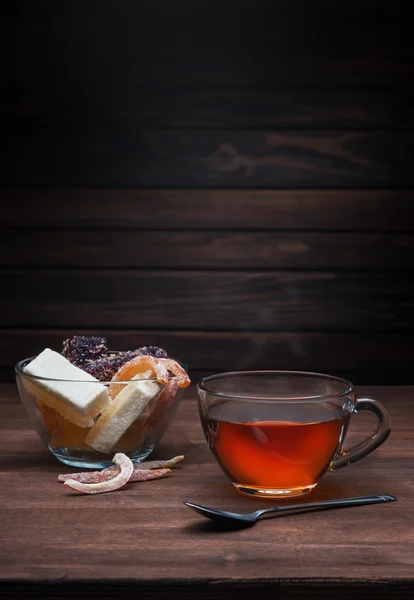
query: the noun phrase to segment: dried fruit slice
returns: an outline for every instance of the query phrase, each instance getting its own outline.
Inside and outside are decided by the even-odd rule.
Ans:
[[[109,467],[100,471],[75,473],[68,475],[58,475],[58,482],[65,482],[69,480],[73,480],[78,482],[90,484],[113,480],[120,471],[118,467]],[[139,481],[146,481],[163,477],[172,471],[168,468],[149,470],[140,469],[134,470],[129,479],[128,483]]]
[[[90,450],[89,446],[85,443],[85,439],[88,432],[88,428],[82,428],[72,423],[57,413],[56,416],[56,426],[51,436],[50,445],[53,447],[67,447],[80,450]]]
[[[164,364],[168,371],[169,371],[174,375],[178,382],[180,388],[184,388],[189,386],[191,382],[186,371],[179,363],[172,359],[167,358],[167,359],[161,357],[160,361]]]
[[[184,459],[184,455],[179,455],[168,460],[162,460],[144,461],[140,463],[134,465],[134,472],[137,470],[145,470],[158,469],[171,468],[175,466]],[[108,467],[111,468],[118,468],[116,467]]]
[[[129,381],[138,375],[146,371],[150,372],[150,377],[156,377],[158,382],[162,383],[163,385],[167,384],[169,377],[167,368],[162,361],[169,359],[160,359],[147,355],[142,355],[132,359],[120,367],[113,377],[112,381]],[[115,398],[118,394],[125,386],[125,384],[118,384],[114,383],[109,386],[108,390],[111,397]]]
[[[135,351],[125,351],[127,352],[112,353],[106,356],[102,356],[101,358],[93,360],[89,360],[82,364],[82,368],[88,373],[94,376],[99,380],[104,382],[111,381],[114,375],[121,366],[128,362],[133,358],[140,354],[139,352]]]
[[[134,463],[134,471],[130,478],[130,482],[143,480],[141,477],[147,472],[157,473],[158,478],[163,475],[162,471],[171,472],[171,468],[184,459],[184,455],[180,455],[168,460],[145,461],[141,463]],[[81,472],[69,474],[62,474],[58,475],[58,482],[63,482],[69,479],[73,479],[87,482],[89,477],[97,475],[112,478],[120,471],[118,466],[114,465],[97,472]]]
[[[105,409],[91,428],[85,439],[86,443],[96,450],[102,453],[110,453],[132,424],[143,412],[150,403],[156,399],[162,389],[160,385],[154,381],[148,380],[133,380],[129,384],[125,385],[119,394],[113,399],[111,404]]]
[[[157,425],[163,420],[168,410],[173,404],[180,386],[178,379],[175,377],[170,380],[161,393],[155,406],[147,422],[147,428],[150,430],[154,430]]]
[[[124,486],[129,481],[134,469],[131,459],[126,455],[122,453],[118,453],[114,455],[113,460],[119,467],[121,471],[113,478],[106,481],[104,476],[99,482],[91,483],[84,483],[71,479],[66,480],[63,484],[74,490],[84,494],[92,494],[103,493],[117,490]]]
[[[48,348],[46,348],[24,367],[24,371],[28,376],[22,378],[23,386],[38,399],[56,410],[71,422],[82,427],[92,426],[94,420],[98,415],[111,401],[106,386],[102,385],[98,380],[78,367],[74,365],[62,355]]]
[[[37,398],[37,403],[41,412],[43,418],[43,422],[48,432],[52,436],[55,430],[56,426],[56,421],[57,411],[53,408],[49,406],[41,400]]]
[[[68,359],[73,364],[80,367],[87,361],[91,360],[95,360],[107,355],[108,353],[107,341],[105,337],[87,336],[81,336],[75,335],[63,341],[62,355]]]
[[[89,446],[85,443],[85,438],[88,432],[88,428],[83,428],[71,422],[61,415],[55,410],[40,400],[37,401],[43,417],[43,421],[50,435],[50,447],[66,447],[75,448],[79,450],[90,450]]]
[[[146,355],[150,355],[157,358],[168,358],[167,352],[163,349],[157,346],[143,346],[135,350],[108,352],[97,357],[86,360],[81,365],[84,370],[98,379],[98,380],[107,382],[111,380],[120,367],[137,356]]]

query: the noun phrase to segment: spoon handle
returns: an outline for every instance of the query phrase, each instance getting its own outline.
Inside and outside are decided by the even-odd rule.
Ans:
[[[304,512],[334,508],[340,508],[368,504],[372,504],[396,501],[396,497],[386,494],[381,495],[363,496],[359,497],[324,501],[304,504],[299,504],[258,510],[255,514],[258,517],[268,513],[284,513],[288,512],[292,514]]]

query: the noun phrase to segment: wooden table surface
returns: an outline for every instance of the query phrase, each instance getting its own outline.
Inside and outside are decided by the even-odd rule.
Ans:
[[[175,419],[153,457],[168,458],[183,453],[185,457],[168,478],[129,485],[113,493],[88,496],[72,493],[57,482],[57,474],[73,471],[52,457],[30,426],[13,384],[2,384],[0,390],[0,594],[3,599],[19,594],[23,597],[69,598],[73,596],[95,598],[135,597],[202,598],[221,598],[234,591],[242,598],[261,593],[278,593],[283,599],[311,597],[361,598],[375,593],[376,598],[412,598],[414,589],[414,387],[359,388],[358,393],[375,396],[387,405],[392,415],[393,430],[385,444],[371,455],[348,467],[328,474],[308,499],[312,500],[381,493],[394,494],[399,500],[394,503],[291,516],[259,522],[254,528],[230,532],[219,531],[183,504],[186,500],[224,508],[245,511],[271,505],[273,501],[246,498],[238,495],[217,466],[205,442],[198,418],[195,388],[188,389]],[[348,436],[351,443],[373,428],[374,418],[369,414],[355,415]]]

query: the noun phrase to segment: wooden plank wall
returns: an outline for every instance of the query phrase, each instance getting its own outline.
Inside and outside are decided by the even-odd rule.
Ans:
[[[112,348],[131,348],[148,343],[158,344],[189,363],[194,382],[206,372],[250,368],[286,368],[323,371],[349,377],[357,383],[414,383],[414,166],[413,9],[401,2],[296,0],[234,2],[168,0],[103,2],[74,0],[29,2],[16,0],[7,7],[0,25],[3,59],[1,194],[3,199],[0,238],[0,371],[3,379],[12,379],[14,362],[49,346],[60,350],[62,339],[75,333],[107,335]]]

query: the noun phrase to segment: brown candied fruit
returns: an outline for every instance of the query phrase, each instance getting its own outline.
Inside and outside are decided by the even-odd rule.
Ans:
[[[103,337],[89,336],[78,336],[76,335],[64,340],[63,345],[62,355],[70,361],[74,366],[82,367],[87,361],[100,359],[108,354],[107,340]]]
[[[101,381],[110,381],[119,368],[134,357],[138,355],[138,351],[125,351],[127,352],[113,353],[95,360],[91,360],[87,361],[82,365],[82,369],[92,375],[97,379]]]
[[[133,359],[139,356],[151,356],[155,358],[167,358],[168,356],[167,352],[162,348],[155,346],[144,346],[134,350],[118,352],[119,353],[112,352],[107,355],[94,360],[85,361],[82,365],[82,369],[101,381],[110,381],[121,367]]]

